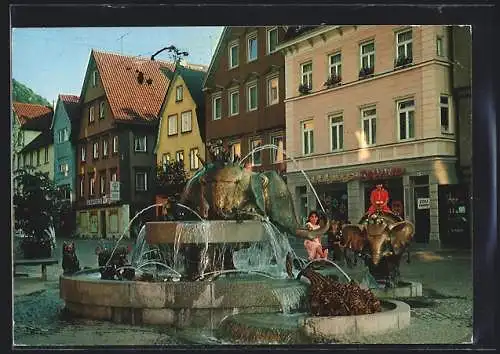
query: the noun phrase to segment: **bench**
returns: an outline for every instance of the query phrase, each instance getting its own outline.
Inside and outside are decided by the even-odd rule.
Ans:
[[[49,265],[58,264],[58,260],[54,258],[44,258],[42,259],[18,259],[14,260],[14,267],[23,265],[26,266],[32,266],[41,265],[42,277],[41,277],[43,281],[47,281],[47,265]],[[16,274],[14,271],[15,275],[19,275],[21,274]]]

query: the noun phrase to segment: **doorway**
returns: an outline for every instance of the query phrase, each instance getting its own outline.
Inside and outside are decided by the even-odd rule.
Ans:
[[[415,233],[414,238],[417,243],[429,243],[430,225],[430,209],[429,186],[427,185],[414,185],[414,196],[415,224]]]
[[[101,231],[101,236],[102,238],[106,238],[106,214],[105,210],[101,210],[100,213],[100,218],[101,224],[100,222],[101,228],[100,233]]]

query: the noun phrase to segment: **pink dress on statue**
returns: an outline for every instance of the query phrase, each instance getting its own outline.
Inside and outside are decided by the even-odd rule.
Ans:
[[[328,250],[323,250],[320,237],[319,236],[312,240],[304,240],[304,246],[307,252],[309,260],[322,259],[327,258]],[[309,222],[306,223],[306,227],[311,230],[316,230],[321,227],[318,225],[314,225]]]

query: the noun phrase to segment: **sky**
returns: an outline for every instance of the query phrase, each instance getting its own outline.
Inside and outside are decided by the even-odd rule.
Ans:
[[[124,55],[149,57],[162,48],[173,45],[182,51],[187,51],[190,55],[186,58],[189,63],[209,65],[222,31],[223,27],[122,27],[78,28],[13,28],[11,34],[11,62],[12,78],[24,84],[50,102],[56,102],[59,94],[69,94],[80,95],[82,85],[91,50],[95,49],[123,54]],[[171,60],[166,50],[154,58],[158,59]]]

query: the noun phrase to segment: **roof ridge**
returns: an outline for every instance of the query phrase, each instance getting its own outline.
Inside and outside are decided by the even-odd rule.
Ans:
[[[157,62],[162,64],[175,65],[175,63],[159,59],[150,60],[150,56],[135,55],[137,56],[129,55],[125,55],[120,53],[109,51],[98,49],[92,49],[93,52],[108,55],[113,55],[124,58],[134,60],[141,60],[146,61]]]

